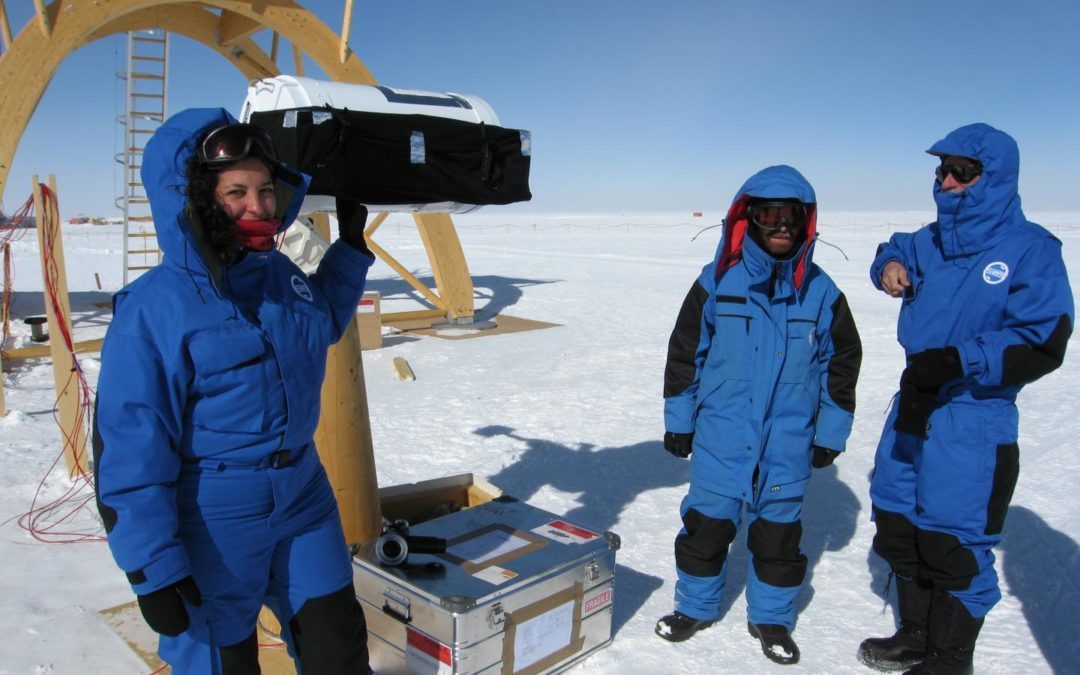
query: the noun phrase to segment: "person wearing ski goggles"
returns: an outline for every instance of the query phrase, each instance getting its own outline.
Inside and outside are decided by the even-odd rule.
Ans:
[[[308,178],[280,162],[269,134],[257,126],[238,123],[223,109],[189,109],[174,115],[157,130],[145,148],[142,175],[164,261],[116,293],[113,318],[103,345],[94,422],[94,451],[98,505],[116,563],[126,574],[146,623],[159,635],[158,653],[176,674],[259,672],[258,617],[264,604],[274,610],[298,672],[338,675],[369,674],[366,625],[352,582],[352,566],[334,494],[313,440],[320,415],[320,391],[329,348],[350,328],[374,257],[362,240],[366,208],[350,202],[339,203],[339,238],[328,247],[314,274],[307,275],[274,245],[274,238],[295,220],[307,190]]]
[[[926,675],[933,673],[967,674],[973,672],[973,652],[985,617],[1001,598],[993,549],[1002,539],[1002,529],[1019,471],[1017,396],[1023,387],[1061,366],[1074,322],[1073,299],[1061,253],[1061,241],[1025,217],[1018,192],[1019,150],[1013,137],[984,123],[975,123],[951,131],[926,152],[939,159],[932,190],[938,213],[934,222],[914,232],[897,233],[879,246],[870,270],[872,284],[890,296],[902,299],[896,335],[906,354],[906,366],[899,376],[899,387],[878,444],[870,491],[876,528],[872,549],[888,563],[896,580],[899,625],[892,636],[864,639],[858,650],[858,660],[872,668]]]
[[[792,636],[796,618],[796,599],[806,575],[807,559],[800,549],[804,492],[813,472],[827,467],[844,452],[854,416],[855,389],[861,363],[861,341],[845,297],[830,276],[811,260],[816,226],[816,196],[810,183],[795,168],[781,164],[758,171],[743,184],[729,207],[717,256],[703,268],[683,302],[669,340],[664,382],[664,449],[680,459],[692,456],[689,490],[679,509],[683,527],[675,538],[675,610],[656,621],[655,633],[664,640],[681,643],[722,619],[721,598],[728,572],[728,551],[743,523],[750,555],[746,583],[748,631],[769,660],[785,665],[798,663],[801,653]]]

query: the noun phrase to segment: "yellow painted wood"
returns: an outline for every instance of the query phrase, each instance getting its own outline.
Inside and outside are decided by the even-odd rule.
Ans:
[[[13,41],[13,37],[11,32],[10,23],[3,0],[0,0],[0,37],[2,37],[4,52],[11,48],[10,47]]]
[[[473,285],[461,245],[452,221],[448,213],[415,213],[414,217],[422,239],[428,252],[439,296],[450,320],[463,321],[471,320],[474,315]]]
[[[303,77],[304,73],[303,51],[297,42],[292,42],[292,49],[294,64],[294,71],[296,76]]]
[[[329,214],[325,213],[315,213],[308,216],[308,217],[312,224],[314,231],[322,237],[325,241],[330,242],[330,237]]]
[[[381,512],[378,499],[377,481],[358,330],[354,316],[340,341],[330,349],[327,361],[327,372],[322,388],[322,406],[320,422],[315,434],[315,442],[337,498],[346,540],[350,544],[365,542],[378,536],[381,531]]]
[[[398,356],[393,358],[393,366],[399,380],[406,381],[411,381],[415,380],[415,375],[406,360],[402,357]]]
[[[89,469],[86,452],[87,431],[82,410],[81,390],[74,369],[74,355],[64,342],[61,334],[73,335],[70,320],[70,310],[59,215],[55,200],[45,205],[37,175],[32,178],[33,199],[44,281],[46,314],[50,339],[50,351],[53,365],[59,422],[63,441],[63,454],[71,477],[87,473]],[[50,190],[56,195],[55,178],[50,176]],[[49,297],[50,287],[56,304]]]
[[[348,45],[348,38],[350,33],[353,8],[353,0],[346,0],[345,3],[343,23],[340,39],[339,54],[339,59],[343,64],[351,51]]]
[[[51,37],[52,29],[52,23],[51,21],[43,0],[34,0],[35,11],[39,24],[40,29],[45,38]]]
[[[442,299],[426,286],[414,275],[383,248],[371,239],[366,241],[373,253],[382,260],[402,277],[407,283],[419,292],[433,304],[445,311],[444,303]],[[429,256],[432,254],[429,248]]]
[[[9,360],[22,360],[40,358],[46,357],[51,355],[51,347],[44,345],[33,345],[25,347],[17,348],[5,351]],[[79,353],[100,351],[103,343],[103,338],[88,340],[75,343],[75,352]]]
[[[230,11],[222,11],[220,18],[218,43],[223,46],[229,46],[238,41],[264,28],[259,22]]]
[[[370,239],[381,224],[386,220],[389,215],[389,212],[379,212],[371,221],[367,226],[365,230],[365,238]]]
[[[440,309],[427,309],[423,310],[419,310],[392,312],[384,313],[382,316],[384,322],[397,324],[397,322],[427,319],[429,325],[436,320],[445,318],[445,313]]]

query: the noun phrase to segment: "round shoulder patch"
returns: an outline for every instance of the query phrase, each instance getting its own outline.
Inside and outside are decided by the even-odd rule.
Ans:
[[[1000,261],[996,261],[988,264],[984,269],[982,273],[983,280],[988,284],[993,285],[999,284],[1006,280],[1009,273],[1009,269],[1007,264]]]
[[[294,274],[291,278],[291,285],[293,289],[300,297],[309,302],[313,302],[313,296],[310,289],[307,284],[306,280]]]

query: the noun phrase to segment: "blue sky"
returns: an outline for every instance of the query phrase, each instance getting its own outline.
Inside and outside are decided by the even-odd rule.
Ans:
[[[1071,0],[896,1],[556,0],[356,0],[349,43],[382,84],[477,95],[490,102],[506,126],[533,132],[532,201],[513,210],[555,212],[722,211],[746,176],[770,164],[793,164],[814,184],[822,210],[930,210],[934,160],[923,151],[952,128],[979,120],[1013,134],[1021,148],[1021,193],[1026,211],[1080,211],[1080,3]],[[111,37],[87,46],[67,57],[39,105],[16,154],[2,204],[10,212],[28,196],[31,173],[57,174],[62,214],[118,215],[112,201],[120,192],[120,173],[112,158],[121,146],[116,116],[122,114],[122,37]],[[170,109],[220,105],[237,113],[247,88],[243,77],[213,51],[179,37],[173,42]],[[336,31],[341,27],[344,0],[311,0],[302,3]],[[17,33],[32,17],[32,3],[6,0],[13,30]],[[291,73],[291,54],[283,49],[280,63]],[[268,31],[256,39],[268,46]]]

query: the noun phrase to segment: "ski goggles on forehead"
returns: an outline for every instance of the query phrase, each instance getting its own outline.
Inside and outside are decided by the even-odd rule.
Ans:
[[[800,230],[806,226],[808,217],[808,211],[805,204],[795,201],[763,201],[749,204],[748,209],[748,220],[757,227],[766,232],[775,232],[786,226],[790,230]]]
[[[952,175],[955,180],[960,183],[969,183],[981,174],[983,169],[981,165],[977,162],[963,163],[943,163],[935,169],[935,174],[938,182],[943,182],[948,175]]]
[[[219,127],[208,134],[199,146],[198,153],[200,162],[211,167],[224,167],[251,157],[261,158],[273,163],[279,162],[270,135],[263,129],[254,125],[237,123]]]

